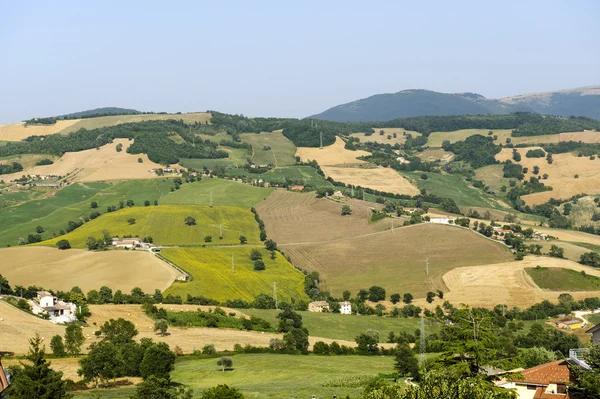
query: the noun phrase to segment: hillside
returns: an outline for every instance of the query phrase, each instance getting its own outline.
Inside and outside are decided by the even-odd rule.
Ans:
[[[103,107],[94,109],[82,111],[61,115],[57,118],[66,119],[74,119],[92,116],[95,115],[114,115],[137,114],[141,114],[142,112],[134,109],[130,109],[115,107]]]
[[[553,92],[528,94],[498,99],[488,99],[478,94],[470,93],[442,93],[426,90],[405,90],[395,93],[378,94],[369,97],[333,107],[321,113],[311,116],[311,118],[333,121],[348,122],[384,121],[399,118],[422,116],[497,114],[505,114],[522,111],[561,116],[586,116],[591,118],[600,119],[600,85]]]

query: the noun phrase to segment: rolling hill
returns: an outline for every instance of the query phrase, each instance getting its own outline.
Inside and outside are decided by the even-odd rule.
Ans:
[[[383,121],[398,118],[421,116],[498,114],[505,114],[522,111],[561,116],[586,116],[600,120],[600,86],[589,86],[587,87],[551,92],[527,94],[499,99],[488,99],[481,95],[473,93],[441,93],[433,91],[417,89],[405,90],[395,93],[378,94],[362,99],[336,106],[310,118],[344,122]]]

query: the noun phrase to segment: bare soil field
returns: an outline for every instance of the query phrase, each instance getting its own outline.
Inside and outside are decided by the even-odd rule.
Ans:
[[[600,276],[600,270],[585,266],[569,260],[545,257],[528,256],[522,261],[516,261],[499,264],[491,264],[456,268],[444,274],[443,281],[450,291],[445,294],[445,298],[454,304],[463,303],[473,306],[492,307],[498,304],[505,304],[509,306],[518,306],[522,308],[546,300],[556,301],[559,293],[555,291],[543,290],[536,285],[526,272],[524,268],[534,268],[538,265],[545,267],[565,268],[579,271],[583,270],[590,275]],[[570,293],[576,299],[599,296],[600,291],[575,291]]]
[[[538,149],[541,147],[527,147],[517,149],[522,158],[519,163],[530,170],[525,175],[526,181],[533,175],[533,167],[537,165],[540,169],[539,175],[548,174],[548,180],[541,180],[547,185],[551,186],[554,190],[522,196],[522,198],[528,205],[535,205],[547,202],[550,198],[561,199],[567,199],[579,193],[587,193],[589,194],[600,193],[600,157],[590,161],[589,157],[578,157],[570,153],[560,154],[553,155],[553,164],[548,164],[545,158],[527,158],[525,155],[529,149]],[[506,148],[496,155],[496,159],[502,162],[508,159],[512,159],[512,149]],[[578,175],[577,179],[574,175]]]
[[[353,292],[375,285],[380,285],[385,288],[388,294],[410,292],[417,298],[434,289],[447,290],[441,277],[447,272],[457,267],[480,264],[509,262],[513,257],[509,250],[503,245],[487,239],[466,229],[451,226],[431,224],[420,224],[388,231],[324,242],[317,242],[301,244],[279,244],[280,248],[289,256],[295,265],[311,270],[318,270],[324,282],[324,287],[334,295],[340,295],[345,289]],[[429,274],[425,273],[427,258],[429,263]]]
[[[454,158],[454,154],[450,152],[445,151],[440,148],[436,149],[427,149],[422,152],[417,153],[416,156],[422,160],[431,162],[434,161],[438,161],[449,162]]]
[[[336,137],[336,142],[329,146],[324,147],[321,149],[317,147],[298,147],[296,151],[296,156],[299,156],[304,161],[316,160],[321,167],[326,165],[363,164],[367,162],[356,159],[360,156],[367,156],[371,153],[360,150],[352,151],[344,148],[345,144],[343,140],[339,137]]]
[[[580,141],[586,143],[600,143],[600,132],[596,131],[586,130],[582,132],[573,132],[561,133],[559,134],[561,142],[570,141],[574,141],[578,142]]]
[[[54,290],[69,290],[74,286],[78,286],[85,292],[106,285],[115,291],[119,289],[128,292],[135,287],[139,287],[146,292],[152,292],[156,289],[165,290],[180,273],[149,252],[141,251],[118,251],[92,252],[85,250],[72,249],[62,251],[55,248],[43,247],[0,248],[0,273],[10,281],[11,285],[35,285]]]
[[[24,122],[9,123],[0,125],[0,140],[5,141],[20,141],[28,137],[33,136],[48,135],[57,133],[77,123],[80,120],[61,120],[63,121],[58,121],[53,125],[45,125],[25,126]]]
[[[391,168],[379,167],[364,168],[360,167],[321,166],[321,168],[326,176],[347,184],[369,188],[376,190],[400,194],[417,195],[421,191],[407,179]]]
[[[64,176],[69,175],[69,181],[78,182],[156,178],[156,174],[148,171],[153,168],[160,168],[161,165],[151,162],[145,154],[128,154],[125,149],[132,143],[126,139],[115,139],[113,143],[102,146],[99,150],[93,149],[77,152],[70,152],[66,153],[52,165],[36,166],[17,173],[3,176],[7,181],[19,178],[23,175],[51,175]],[[115,147],[119,144],[123,144],[122,152],[117,152]],[[143,163],[138,163],[138,158],[142,158]]]
[[[57,334],[64,335],[65,327],[53,324],[49,321],[43,320],[18,309],[2,300],[0,300],[0,351],[8,351],[17,354],[23,354],[27,353],[29,346],[28,340],[37,333],[43,338],[48,350],[51,337]]]
[[[314,193],[297,193],[284,190],[276,190],[260,204],[256,208],[265,225],[269,237],[273,238],[278,244],[301,243],[341,239],[356,235],[362,235],[389,229],[391,225],[391,219],[384,219],[375,223],[370,223],[371,207],[380,209],[383,205],[357,200],[347,200],[342,203],[350,205],[352,211],[351,215],[341,216],[341,210],[342,204],[326,199],[317,199]]]
[[[403,128],[374,128],[376,132],[368,136],[364,133],[353,133],[349,135],[352,137],[356,137],[362,142],[374,142],[393,145],[397,143],[402,144],[406,141],[405,133],[410,135],[414,138],[421,135],[421,133],[406,130]],[[383,129],[384,133],[382,136],[379,132]],[[393,136],[394,132],[396,135],[395,139]],[[388,138],[389,135],[392,138]]]

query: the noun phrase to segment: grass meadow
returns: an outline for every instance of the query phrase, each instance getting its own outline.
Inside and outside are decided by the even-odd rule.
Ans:
[[[219,146],[219,149],[226,151],[229,155],[228,158],[204,159],[180,159],[179,164],[187,168],[192,168],[198,170],[202,170],[204,167],[211,170],[216,166],[241,166],[247,163],[247,156],[248,158],[247,150],[243,149],[237,149]]]
[[[525,268],[526,272],[540,288],[555,291],[587,291],[600,290],[600,278],[590,275],[585,275],[578,271],[560,268],[555,268],[537,267],[535,268]]]
[[[251,133],[245,133],[240,135],[241,140],[253,146],[253,153],[252,160],[256,165],[267,164],[272,161],[278,167],[291,165],[295,165],[295,160],[296,146],[279,131],[273,132],[263,132],[259,134]],[[271,146],[271,150],[264,150],[265,145]]]
[[[310,185],[318,187],[327,186],[331,186],[331,184],[318,174],[315,169],[309,166],[290,166],[288,167],[279,167],[264,174],[252,174],[243,169],[229,169],[227,173],[231,177],[244,177],[256,179],[262,179],[268,182],[286,183],[286,179],[290,179],[294,182],[305,185]]]
[[[152,237],[155,244],[164,245],[203,245],[205,236],[212,236],[212,244],[238,244],[240,235],[245,235],[249,243],[260,244],[258,226],[255,221],[253,215],[249,210],[233,207],[182,206],[160,205],[161,206],[132,207],[105,214],[62,236],[40,243],[40,245],[55,246],[57,241],[64,239],[68,240],[73,248],[85,248],[87,237],[102,237],[103,231],[108,231],[113,236],[125,236]],[[196,225],[188,226],[183,221],[188,215],[196,219]],[[223,238],[219,239],[220,231],[220,224],[222,228]],[[131,218],[135,219],[135,223],[129,224]]]
[[[221,384],[240,389],[247,399],[306,399],[315,395],[319,398],[330,398],[337,394],[338,399],[349,395],[354,398],[360,396],[369,377],[374,377],[381,373],[392,373],[394,357],[370,356],[334,356],[262,354],[237,354],[233,356],[233,370],[223,373],[217,366],[217,358],[202,359],[191,357],[185,357],[178,360],[171,375],[172,380],[177,383],[184,384],[194,390],[194,398],[199,398],[203,390]],[[94,398],[99,397],[111,399],[129,398],[134,393],[134,386],[114,389],[99,389],[75,392],[75,398]]]
[[[181,267],[192,276],[192,281],[184,283],[175,283],[167,289],[166,294],[180,295],[184,299],[189,294],[193,296],[200,295],[221,301],[229,299],[242,299],[250,301],[259,293],[273,294],[273,283],[277,282],[277,295],[280,300],[288,300],[292,297],[298,299],[307,299],[304,293],[304,275],[290,264],[281,254],[276,254],[276,259],[270,259],[270,253],[261,247],[240,246],[236,247],[177,248],[164,248],[162,254],[165,258]],[[265,266],[265,271],[255,271],[250,256],[251,248],[260,248]],[[236,271],[232,273],[232,256]]]

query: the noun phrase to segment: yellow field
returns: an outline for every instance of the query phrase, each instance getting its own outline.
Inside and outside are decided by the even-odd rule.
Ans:
[[[37,135],[35,136],[54,134],[64,129],[66,129],[70,126],[76,124],[79,120],[62,120],[53,125],[25,126],[24,122],[9,123],[0,125],[0,140],[5,141],[19,141],[31,136]]]
[[[356,137],[362,142],[374,142],[393,145],[397,143],[402,144],[406,141],[406,137],[403,133],[411,134],[413,138],[421,135],[421,133],[406,130],[403,128],[374,128],[376,132],[369,136],[366,136],[365,133],[353,133],[349,135],[352,137]],[[384,135],[380,135],[380,130],[384,130]],[[396,133],[396,138],[392,137],[394,133]],[[392,136],[389,140],[388,135]]]
[[[409,181],[394,170],[390,168],[378,167],[371,168],[351,167],[321,166],[325,175],[343,183],[369,188],[376,190],[400,194],[416,195],[419,194],[419,189]]]
[[[567,199],[577,194],[582,193],[594,194],[600,192],[600,159],[591,160],[587,157],[578,157],[570,153],[560,154],[553,155],[553,164],[548,164],[545,158],[527,158],[525,155],[529,149],[537,149],[541,147],[528,147],[517,149],[522,158],[519,164],[530,169],[525,175],[525,179],[528,181],[530,176],[534,176],[532,172],[535,165],[539,166],[540,170],[539,175],[548,174],[548,180],[541,180],[546,184],[552,186],[554,190],[532,194],[521,197],[527,204],[532,205],[541,204],[547,202],[550,198],[561,199]],[[512,160],[512,149],[508,148],[504,148],[501,152],[496,155],[496,159],[502,162],[508,159]],[[575,179],[575,175],[580,176]]]
[[[115,139],[113,143],[102,146],[99,150],[93,149],[77,152],[67,152],[52,165],[34,166],[21,172],[2,176],[7,181],[19,178],[23,175],[46,175],[69,176],[68,181],[73,182],[81,182],[115,180],[136,179],[157,178],[156,174],[148,171],[153,168],[160,168],[161,165],[151,162],[145,154],[138,154],[134,155],[126,153],[126,148],[132,143],[126,139]],[[115,147],[119,144],[123,144],[122,152],[117,152]],[[143,163],[138,163],[138,158],[142,158]]]
[[[448,140],[452,143],[464,140],[468,137],[477,134],[487,136],[489,131],[493,131],[499,138],[494,142],[497,144],[504,144],[507,137],[511,137],[512,130],[508,129],[499,129],[495,130],[485,129],[465,129],[449,132],[433,132],[429,135],[427,143],[430,147],[441,147],[444,140]]]
[[[53,248],[41,247],[0,248],[0,274],[7,278],[12,285],[36,285],[47,289],[60,290],[69,290],[74,286],[79,286],[85,292],[106,285],[115,291],[119,289],[128,292],[135,287],[140,287],[146,292],[152,292],[156,289],[166,289],[180,273],[147,251],[117,251],[91,252],[84,250],[72,249],[63,251]]]
[[[299,156],[304,161],[316,160],[321,167],[325,165],[358,164],[362,164],[366,161],[358,160],[357,157],[370,155],[370,153],[360,150],[352,151],[344,148],[345,143],[340,137],[336,137],[336,142],[329,146],[324,147],[321,149],[317,147],[297,147],[296,156]]]
[[[450,152],[445,151],[439,147],[435,149],[427,149],[422,152],[416,152],[416,156],[422,160],[430,162],[437,161],[449,162],[454,158],[454,154]]]
[[[454,269],[444,274],[443,281],[450,291],[444,294],[444,298],[455,304],[464,303],[473,306],[491,307],[497,304],[505,304],[509,306],[518,306],[522,308],[546,300],[556,301],[559,292],[540,289],[526,273],[525,268],[533,268],[537,266],[563,268],[586,272],[591,275],[600,276],[600,270],[584,266],[570,260],[546,257],[528,256],[522,261],[516,261],[498,264],[462,267]],[[595,297],[600,295],[600,291],[575,291],[570,293],[576,300],[588,297]]]
[[[559,134],[561,142],[568,141],[581,141],[587,143],[600,143],[600,132],[587,130],[582,132],[575,132],[561,133]]]
[[[45,241],[35,245],[55,246],[57,241],[64,239],[68,240],[73,248],[85,248],[88,237],[100,238],[105,230],[114,236],[124,237],[125,235],[142,237],[151,236],[156,244],[163,245],[203,245],[205,236],[212,236],[213,244],[238,244],[240,235],[245,235],[249,243],[259,244],[259,234],[258,227],[250,210],[234,207],[217,207],[201,206],[161,205],[144,207],[137,206],[107,213],[83,225],[70,233]],[[188,226],[183,222],[188,215],[196,219],[196,225]],[[136,219],[134,225],[127,222],[132,218]],[[218,239],[222,230],[223,238]]]

